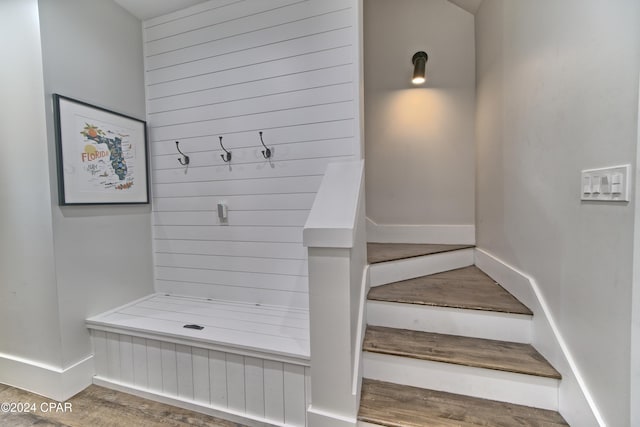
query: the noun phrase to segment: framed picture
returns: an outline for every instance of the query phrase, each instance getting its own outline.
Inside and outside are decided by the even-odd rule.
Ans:
[[[149,185],[146,122],[66,97],[54,93],[54,113],[56,129],[56,140],[59,198],[59,205],[138,204],[149,204]]]

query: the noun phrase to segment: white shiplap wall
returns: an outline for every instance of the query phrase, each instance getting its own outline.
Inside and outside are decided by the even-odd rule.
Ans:
[[[307,252],[302,245],[302,230],[327,164],[359,157],[357,8],[357,0],[215,0],[144,22],[148,122],[152,167],[156,290],[160,292],[308,308]],[[216,213],[216,203],[226,201],[229,209],[228,223],[220,225]],[[263,131],[265,143],[275,150],[271,160],[263,159],[258,131]],[[187,168],[178,164],[175,140],[192,161]],[[233,154],[230,164],[223,163],[217,136]]]

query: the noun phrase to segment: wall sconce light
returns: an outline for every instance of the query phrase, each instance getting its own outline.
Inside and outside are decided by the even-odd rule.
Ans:
[[[420,85],[426,82],[426,73],[425,69],[428,56],[424,51],[419,51],[414,54],[412,58],[412,64],[414,65],[414,69],[412,81],[413,85]]]

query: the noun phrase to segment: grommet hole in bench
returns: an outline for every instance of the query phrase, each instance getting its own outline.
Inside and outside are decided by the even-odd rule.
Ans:
[[[199,330],[203,330],[204,328],[204,326],[202,326],[195,324],[186,324],[188,325],[184,325],[183,328]]]

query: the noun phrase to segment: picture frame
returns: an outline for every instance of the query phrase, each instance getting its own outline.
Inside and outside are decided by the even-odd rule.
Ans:
[[[56,131],[56,145],[59,205],[148,204],[150,199],[149,161],[146,122],[126,115],[57,94],[53,94],[54,116]]]

